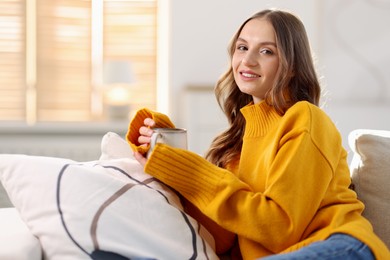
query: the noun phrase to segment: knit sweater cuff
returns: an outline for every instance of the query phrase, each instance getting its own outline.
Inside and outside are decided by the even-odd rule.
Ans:
[[[138,137],[140,136],[139,131],[140,127],[144,125],[144,119],[148,118],[152,118],[155,122],[155,127],[162,128],[174,128],[174,125],[167,116],[163,114],[158,112],[152,111],[146,108],[138,110],[136,114],[129,124],[128,129],[126,136],[126,139],[133,151],[137,151],[144,155],[149,149],[149,146],[142,146],[138,141]]]
[[[200,156],[189,151],[171,147],[167,145],[159,143],[155,147],[145,167],[145,172],[146,172],[160,180],[164,183],[176,190],[193,203],[198,206],[207,206],[215,197],[221,185],[221,181],[224,177],[227,171],[212,164]]]

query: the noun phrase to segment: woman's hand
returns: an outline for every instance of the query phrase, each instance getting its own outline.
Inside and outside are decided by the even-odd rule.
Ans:
[[[140,136],[138,137],[138,141],[140,145],[146,146],[150,143],[153,132],[152,128],[155,126],[155,122],[154,120],[150,118],[146,118],[144,121],[144,126],[140,127],[139,132]],[[144,166],[146,165],[147,159],[141,154],[139,152],[135,152],[134,155],[135,159]]]
[[[136,160],[143,166],[145,166],[147,161],[147,160],[142,154],[138,152],[134,152],[133,155]]]
[[[140,137],[139,135],[138,140],[139,144],[146,146],[150,143],[152,134],[153,134],[153,130],[150,128],[153,128],[155,126],[155,122],[154,120],[150,118],[146,118],[144,121],[144,126],[140,127],[139,131]]]

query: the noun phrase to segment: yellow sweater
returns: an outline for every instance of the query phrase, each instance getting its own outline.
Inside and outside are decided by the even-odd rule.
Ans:
[[[364,207],[357,198],[356,193],[348,188],[350,181],[349,171],[346,158],[347,154],[342,147],[340,135],[332,122],[321,109],[306,102],[299,102],[289,109],[284,116],[278,115],[275,110],[264,102],[259,104],[246,106],[241,110],[246,120],[246,124],[241,157],[237,169],[232,171],[217,167],[195,153],[158,144],[155,148],[145,167],[145,171],[175,189],[211,219],[226,229],[237,234],[240,250],[244,259],[253,259],[271,254],[292,251],[313,242],[326,239],[329,235],[339,232],[349,234],[369,245],[377,259],[390,259],[390,252],[384,244],[374,233],[371,224],[360,215]],[[128,139],[129,143],[133,143],[137,135],[129,130]]]

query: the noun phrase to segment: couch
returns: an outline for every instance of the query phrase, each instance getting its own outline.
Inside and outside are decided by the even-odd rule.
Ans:
[[[358,129],[351,132],[348,140],[351,160],[350,167],[353,188],[361,201],[365,204],[364,216],[371,222],[376,233],[390,249],[390,131]],[[0,185],[0,231],[0,259],[40,259],[47,256],[45,250],[52,253],[56,251],[45,247],[52,247],[55,241],[63,241],[57,237],[65,234],[52,233],[45,227],[51,223],[44,223],[40,226],[33,222],[46,213],[42,212],[44,208],[33,213],[26,209],[29,205],[26,201],[30,200],[28,196],[17,190],[13,191],[8,182],[8,190],[17,203],[16,207],[9,201],[7,195]],[[128,149],[126,142],[114,133],[108,133],[102,139],[102,155],[100,161],[121,163],[121,161],[114,161],[124,157],[131,157],[131,153]],[[195,239],[202,241],[204,248],[200,250],[206,251],[213,247],[213,242],[206,231],[196,233]],[[35,162],[39,161],[47,165],[47,159],[29,157],[30,161]],[[208,259],[215,259],[215,255],[210,252]],[[51,165],[57,163],[56,159],[50,158]],[[3,170],[0,163],[0,180],[4,180],[1,175]],[[179,246],[186,248],[184,239]],[[25,195],[23,203],[18,198]],[[23,243],[23,250],[20,250],[20,243]],[[176,202],[176,207],[180,207],[180,202]],[[160,235],[166,235],[162,230]],[[91,163],[85,166],[90,167]],[[61,161],[67,159],[57,159]],[[49,236],[53,234],[53,239]]]

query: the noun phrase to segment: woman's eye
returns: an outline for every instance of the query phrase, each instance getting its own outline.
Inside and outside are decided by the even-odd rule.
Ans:
[[[243,51],[247,50],[246,46],[240,45],[238,47],[237,45],[237,50]]]
[[[263,49],[259,52],[263,54],[272,55],[273,53],[274,52],[268,49]]]

